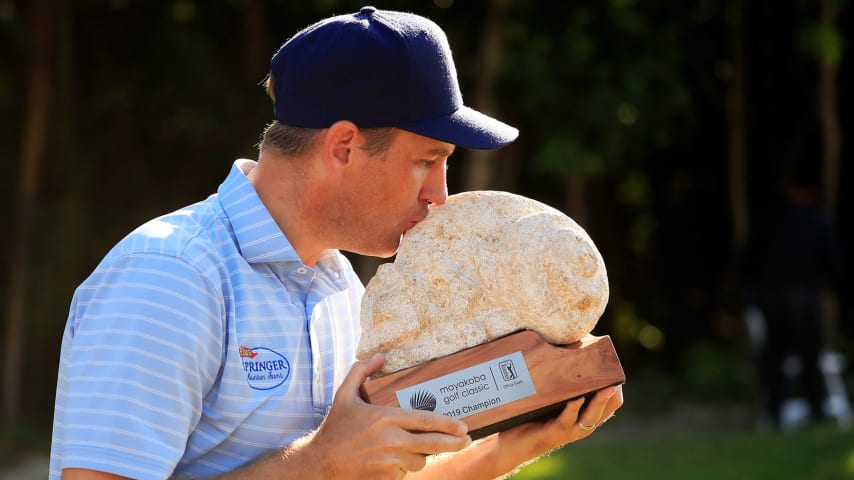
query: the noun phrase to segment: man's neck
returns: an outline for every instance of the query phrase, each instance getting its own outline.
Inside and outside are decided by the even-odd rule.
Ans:
[[[311,223],[313,220],[309,214],[311,202],[317,197],[309,170],[294,165],[306,159],[294,159],[262,154],[254,168],[247,175],[259,197],[304,264],[312,267],[328,247],[321,244],[312,233],[314,229]]]

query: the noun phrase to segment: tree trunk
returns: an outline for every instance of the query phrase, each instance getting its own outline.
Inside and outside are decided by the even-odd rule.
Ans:
[[[267,53],[267,38],[268,34],[265,20],[267,15],[265,5],[262,0],[249,0],[246,7],[246,11],[243,19],[244,57],[243,71],[245,80],[251,83],[260,82],[266,72],[268,59]]]
[[[817,90],[817,110],[819,123],[821,131],[823,158],[822,156],[823,178],[827,211],[834,217],[836,212],[838,192],[838,182],[840,171],[841,149],[841,135],[838,110],[837,65],[827,61],[823,56],[819,54],[819,76]],[[821,27],[830,31],[836,31],[838,14],[837,4],[838,0],[822,0],[819,23]]]
[[[497,110],[495,100],[494,85],[503,47],[502,24],[503,15],[510,5],[511,0],[491,0],[489,9],[482,34],[479,54],[480,64],[478,80],[475,86],[473,108],[489,115],[496,115]],[[495,150],[472,150],[468,153],[468,166],[464,182],[464,190],[480,190],[494,188],[494,170],[500,166],[492,162],[496,154]]]
[[[41,345],[56,345],[61,336],[71,298],[67,293],[59,296],[58,292],[72,292],[80,281],[82,273],[91,269],[90,258],[82,253],[88,250],[90,240],[86,234],[91,231],[93,219],[88,215],[87,200],[93,190],[95,165],[90,159],[80,162],[77,109],[78,87],[76,79],[76,45],[74,5],[66,1],[52,2],[54,42],[53,49],[55,72],[52,76],[52,100],[50,104],[50,142],[44,158],[51,158],[44,172],[44,182],[57,186],[50,196],[42,195],[38,203],[38,212],[50,212],[50,230],[56,238],[61,238],[61,245],[34,256],[32,285],[51,285],[52,294],[45,295],[45,301],[30,301],[33,320],[25,348],[37,348]],[[33,401],[25,403],[24,410],[52,411],[56,384],[52,382],[25,383],[23,396]],[[42,369],[56,369],[60,353],[57,347],[39,360]],[[43,248],[45,241],[33,241],[37,248]]]
[[[249,0],[245,5],[242,28],[243,50],[243,62],[241,66],[241,73],[242,83],[237,90],[249,98],[255,98],[259,96],[266,96],[262,87],[258,85],[264,78],[269,69],[269,58],[268,45],[269,29],[266,22],[267,14],[266,3],[262,0]],[[249,125],[258,121],[249,109],[244,108],[237,111],[236,123],[240,125]],[[263,129],[264,125],[257,125],[256,129],[247,130],[246,145],[254,145],[257,141],[259,132]],[[272,115],[272,105],[269,110]]]
[[[745,83],[744,8],[742,0],[729,0],[728,5],[728,21],[730,28],[730,50],[732,57],[732,72],[726,96],[726,105],[728,132],[728,161],[729,199],[731,215],[731,248],[736,257],[740,256],[745,247],[749,233],[749,207],[747,190],[746,145]]]
[[[32,33],[32,42],[25,116],[22,135],[19,182],[17,201],[12,227],[13,235],[10,252],[8,291],[4,345],[4,423],[6,428],[11,428],[18,422],[21,413],[22,393],[21,361],[24,356],[23,346],[26,338],[24,324],[29,297],[29,287],[31,270],[30,257],[34,211],[40,182],[51,100],[53,77],[53,28],[50,0],[32,0],[32,19],[30,29]]]
[[[63,284],[69,282],[63,288],[76,286],[80,272],[88,269],[88,264],[83,264],[80,253],[86,246],[85,232],[89,231],[91,220],[87,214],[87,194],[93,190],[95,168],[92,161],[79,161],[79,136],[77,116],[76,45],[75,40],[74,7],[69,2],[61,1],[54,7],[56,72],[54,87],[55,97],[51,104],[52,131],[54,136],[55,150],[63,153],[50,164],[55,176],[61,175],[63,191],[54,208],[56,212],[57,231],[63,240],[63,247],[55,253],[59,258],[58,272]]]

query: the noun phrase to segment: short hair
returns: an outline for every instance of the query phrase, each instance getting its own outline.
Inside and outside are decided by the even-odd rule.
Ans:
[[[301,155],[307,151],[321,129],[319,128],[291,126],[275,121],[267,126],[263,133],[259,147],[261,151],[272,148],[284,155],[296,157]],[[376,128],[359,128],[360,133],[365,136],[366,140],[364,147],[365,151],[371,156],[379,155],[387,151],[393,139],[395,131],[395,127],[378,127]],[[263,83],[267,93],[274,102],[275,100],[272,75],[268,74]]]

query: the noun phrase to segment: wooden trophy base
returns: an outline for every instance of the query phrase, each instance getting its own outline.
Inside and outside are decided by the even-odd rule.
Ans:
[[[598,390],[625,382],[625,375],[609,336],[588,336],[570,345],[552,345],[534,331],[525,330],[413,367],[365,382],[361,388],[361,395],[367,403],[433,411],[462,420],[468,425],[471,439],[478,439],[528,421],[541,421],[559,414],[568,401],[583,396],[590,396]]]

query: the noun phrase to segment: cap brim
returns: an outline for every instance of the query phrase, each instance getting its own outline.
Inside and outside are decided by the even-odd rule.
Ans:
[[[512,142],[517,138],[519,133],[518,129],[468,107],[463,106],[451,114],[422,121],[401,123],[394,126],[414,133],[463,147],[478,149],[492,149],[504,146]]]

